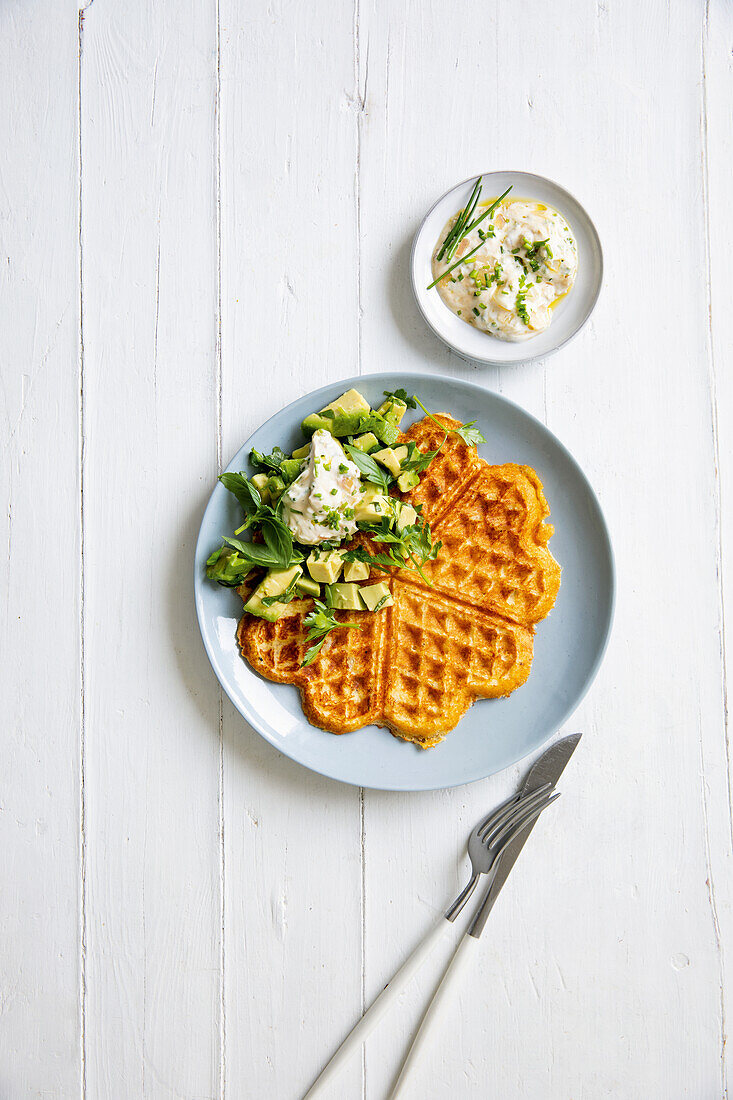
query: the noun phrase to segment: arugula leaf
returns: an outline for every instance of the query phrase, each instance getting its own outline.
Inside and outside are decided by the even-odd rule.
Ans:
[[[255,515],[263,503],[260,494],[256,488],[243,473],[225,473],[220,475],[218,479],[228,491],[234,495],[247,517]]]
[[[250,453],[250,461],[256,466],[261,468],[279,470],[283,460],[290,457],[277,445],[270,454],[266,455],[256,449],[252,449]]]
[[[306,641],[316,641],[315,645],[311,646],[306,653],[300,667],[305,667],[312,663],[320,651],[329,633],[337,628],[344,628],[361,629],[361,624],[340,622],[334,618],[332,607],[332,600],[329,588],[327,586],[326,591],[327,604],[314,598],[314,609],[304,618],[304,625],[309,628],[306,637]]]
[[[346,449],[351,459],[358,468],[365,478],[377,484],[387,493],[390,485],[393,479],[371,456],[352,446],[347,444]]]
[[[480,429],[475,427],[476,421],[472,421],[454,430],[456,434],[460,436],[469,446],[476,446],[487,442]]]
[[[417,409],[415,395],[409,396],[404,388],[401,388],[395,391],[383,391],[384,396],[388,398],[393,398],[404,403],[409,409]]]

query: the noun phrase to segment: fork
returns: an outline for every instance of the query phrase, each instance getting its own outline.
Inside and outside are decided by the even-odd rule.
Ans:
[[[559,797],[551,783],[546,783],[529,794],[516,794],[494,810],[476,826],[469,837],[468,850],[472,868],[470,880],[435,926],[421,942],[367,1010],[343,1042],[307,1093],[303,1100],[315,1100],[340,1071],[395,1002],[409,981],[451,929],[453,923],[472,895],[483,873],[495,874],[502,853],[523,830],[529,827],[549,804]]]

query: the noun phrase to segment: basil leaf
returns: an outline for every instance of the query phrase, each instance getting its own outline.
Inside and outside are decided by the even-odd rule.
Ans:
[[[236,550],[248,561],[265,568],[275,568],[279,566],[279,562],[270,549],[266,545],[247,542],[243,542],[235,538],[228,537],[224,537],[224,542],[229,546]]]
[[[223,473],[218,479],[228,491],[233,494],[247,516],[251,516],[257,512],[262,503],[260,494],[243,473]]]
[[[291,532],[281,521],[273,517],[267,517],[262,520],[261,529],[265,543],[273,555],[281,563],[282,569],[290,566],[293,553],[293,544]]]
[[[280,447],[276,446],[270,454],[266,455],[253,448],[250,453],[250,461],[256,466],[261,468],[279,470],[283,460],[289,457]]]
[[[386,494],[388,491],[391,478],[377,463],[371,456],[354,447],[347,444],[346,449],[351,459],[365,477],[382,488]]]

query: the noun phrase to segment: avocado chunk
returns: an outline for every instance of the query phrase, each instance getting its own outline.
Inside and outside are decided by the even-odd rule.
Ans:
[[[398,460],[401,467],[407,458],[408,452],[408,448],[403,445],[398,447],[394,448],[394,453]]]
[[[269,479],[267,474],[263,473],[259,473],[252,476],[250,479],[251,484],[258,490],[263,503],[267,503],[271,500],[268,484]]]
[[[281,475],[284,481],[288,484],[292,483],[299,475],[304,465],[304,461],[294,458],[283,460],[280,465]]]
[[[207,561],[206,574],[208,578],[228,587],[238,586],[255,566],[249,563],[235,550],[222,547],[218,550],[213,552]]]
[[[364,606],[361,601],[360,594],[360,589],[358,585],[353,583],[334,583],[329,586],[334,609],[343,610],[364,610]]]
[[[261,597],[254,592],[244,605],[244,611],[270,622],[275,622],[284,614],[287,609],[287,604],[276,602],[269,605],[264,604]]]
[[[271,569],[263,580],[255,590],[254,594],[261,598],[279,595],[285,592],[294,579],[302,574],[302,567],[298,564],[287,569],[277,570]]]
[[[393,604],[393,600],[389,588],[389,583],[385,581],[369,586],[360,587],[359,591],[360,595],[365,605],[371,612]]]
[[[336,581],[340,574],[343,563],[343,555],[337,550],[324,551],[316,549],[311,554],[306,563],[309,572],[313,580],[320,583],[331,584]]]
[[[346,392],[323,408],[319,413],[310,414],[302,423],[302,428],[305,434],[312,435],[316,430],[321,429],[328,431],[337,438],[358,433],[360,419],[370,413],[370,406],[363,396],[355,388]]]
[[[318,598],[320,595],[320,584],[309,577],[305,576],[301,576],[296,582],[295,589],[304,595]]]
[[[267,488],[270,494],[271,500],[277,500],[282,494],[286,488],[284,480],[278,475],[271,475],[268,479],[267,484]]]
[[[380,487],[370,482],[364,482],[362,496],[355,506],[354,515],[357,522],[379,522],[382,517],[390,513],[390,507],[389,498],[385,496]]]
[[[387,469],[396,477],[400,475],[400,463],[394,450],[390,446],[372,453],[372,457]]]
[[[382,443],[386,446],[392,446],[400,436],[400,432],[398,427],[380,416],[372,416],[370,419],[370,425],[373,432]]]
[[[407,492],[419,484],[419,476],[415,471],[410,471],[400,475],[396,481],[401,492]]]
[[[385,418],[389,422],[395,426],[399,426],[408,406],[402,401],[397,398],[392,397],[387,399],[379,408],[377,412]]]
[[[403,531],[406,527],[413,526],[417,523],[418,518],[418,514],[414,507],[404,504],[399,504],[396,516],[396,527],[398,532]]]
[[[300,459],[302,460],[308,458],[310,451],[310,442],[300,447],[295,449],[292,453],[292,459]]]
[[[365,562],[356,561],[354,562],[347,562],[344,567],[343,577],[345,582],[355,582],[368,579],[370,575],[370,566]]]
[[[376,437],[372,432],[368,432],[353,438],[352,445],[365,453],[370,454],[379,448],[379,442]]]

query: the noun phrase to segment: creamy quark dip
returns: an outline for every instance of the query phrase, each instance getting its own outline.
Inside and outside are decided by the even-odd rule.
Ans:
[[[551,324],[553,307],[572,289],[578,268],[577,248],[568,223],[559,212],[538,201],[526,199],[508,199],[501,202],[492,215],[462,239],[450,261],[436,259],[444,241],[460,215],[460,211],[446,224],[436,245],[432,262],[433,276],[442,299],[455,314],[468,323],[503,340],[520,341],[532,338]],[[465,260],[441,278],[444,272],[464,256]],[[491,200],[480,205],[490,206]]]
[[[355,532],[358,528],[354,517],[354,507],[362,494],[359,469],[346,455],[338,441],[328,431],[316,430],[312,437],[310,452],[304,468],[283,496],[283,519],[297,542],[306,545],[315,545],[328,540],[339,541]]]

